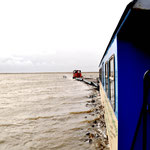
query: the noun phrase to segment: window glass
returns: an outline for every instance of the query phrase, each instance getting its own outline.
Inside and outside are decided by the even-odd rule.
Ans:
[[[106,61],[105,68],[105,77],[107,77],[108,73],[108,65]]]
[[[99,71],[99,78],[102,83],[102,68],[100,68]]]
[[[114,58],[113,56],[110,60],[110,76],[113,77],[114,77]]]
[[[115,77],[114,79],[115,75],[115,67],[114,60],[114,56],[112,56],[112,57],[109,61],[109,96],[112,107],[115,112]]]
[[[108,62],[106,62],[105,65],[105,90],[108,97]]]
[[[104,62],[102,65],[102,83],[104,87]]]

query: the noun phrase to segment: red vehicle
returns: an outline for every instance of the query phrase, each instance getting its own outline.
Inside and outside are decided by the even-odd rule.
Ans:
[[[78,78],[82,77],[81,70],[74,70],[73,73],[73,80],[74,78]]]

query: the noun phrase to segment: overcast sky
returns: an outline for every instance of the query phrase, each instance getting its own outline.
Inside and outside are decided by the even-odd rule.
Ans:
[[[129,0],[56,0],[0,0],[0,72],[51,72],[71,71],[75,69],[80,69],[83,71],[98,71],[98,66],[101,58],[115,29],[120,18],[126,6],[131,1]]]

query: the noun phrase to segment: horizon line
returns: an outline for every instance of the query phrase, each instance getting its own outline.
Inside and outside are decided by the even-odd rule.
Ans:
[[[53,72],[0,72],[0,74],[42,74],[55,73],[73,73],[73,70],[72,72],[70,71],[64,72],[66,71],[62,72],[64,71],[60,72],[55,72],[51,71]],[[81,73],[98,73],[98,71],[84,71]]]

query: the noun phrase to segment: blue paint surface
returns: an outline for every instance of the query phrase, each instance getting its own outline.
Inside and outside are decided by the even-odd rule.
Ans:
[[[143,147],[145,141],[147,147],[145,150],[150,150],[150,112],[146,112],[146,127],[144,126],[144,118],[145,114],[142,113],[143,105],[145,101],[144,95],[145,91],[143,87],[143,78],[146,71],[150,69],[150,44],[149,40],[150,30],[150,24],[149,20],[150,16],[150,10],[131,9],[129,14],[128,12],[126,17],[125,17],[114,37],[110,43],[106,52],[101,62],[100,66],[108,60],[113,53],[115,56],[115,80],[116,78],[115,85],[116,103],[117,108],[115,113],[118,118],[118,150],[130,150],[132,146],[134,148],[131,150],[143,150]],[[147,99],[147,103],[150,104],[150,90],[149,88]],[[146,138],[144,133],[145,127],[146,129]],[[104,80],[104,90],[105,88],[105,78]],[[113,46],[116,42],[116,48]],[[146,106],[144,110],[146,110]],[[144,141],[143,139],[147,140]]]
[[[126,150],[131,148],[131,146],[133,138],[137,125],[140,114],[142,108],[143,100],[143,78],[144,74],[150,67],[150,57],[146,56],[141,50],[138,50],[130,44],[125,42],[120,41],[118,44],[118,84],[118,110],[119,114],[118,117],[118,131],[119,135],[118,140],[119,146],[119,150]]]
[[[123,26],[118,34],[118,91],[118,150],[130,150],[133,143],[133,141],[139,120],[143,105],[144,100],[143,99],[144,95],[143,94],[144,89],[143,88],[143,78],[146,71],[150,69],[150,58],[149,41],[147,37],[150,35],[150,24],[148,20],[150,16],[150,11],[141,10],[133,9],[127,19]],[[135,143],[134,150],[143,150],[143,143],[144,133],[143,120],[140,123],[140,128],[137,135]],[[147,119],[147,125],[150,129],[150,114],[148,114]],[[147,136],[147,141],[150,141],[150,136]],[[147,150],[150,150],[150,145],[148,145]]]

